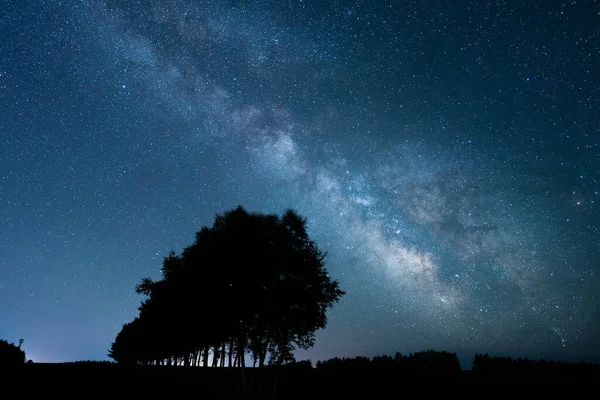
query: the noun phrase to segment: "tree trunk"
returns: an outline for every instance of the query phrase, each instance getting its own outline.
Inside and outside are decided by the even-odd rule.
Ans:
[[[219,358],[219,347],[217,344],[213,349],[213,354],[212,367],[217,367]]]
[[[228,360],[228,367],[232,367],[232,362],[233,344],[233,339],[231,339],[229,343]]]
[[[202,362],[204,367],[206,367],[208,366],[209,348],[207,345],[203,350]]]
[[[266,352],[265,354],[262,349],[260,349],[259,358],[259,368],[263,368],[264,366],[266,356]]]
[[[245,351],[243,343],[240,347],[240,363],[242,368],[245,368]]]
[[[264,366],[266,358],[266,355],[268,347],[268,340],[265,340],[263,344],[262,340],[260,344],[259,357],[259,368]]]
[[[223,342],[221,352],[220,362],[220,366],[223,367],[225,366],[226,350],[226,342]]]
[[[234,363],[237,367],[241,368],[245,367],[245,350],[244,343],[242,339],[238,339],[238,343],[236,351],[235,361]]]
[[[237,355],[239,359],[239,363],[240,369],[239,367],[240,374],[237,376],[241,376],[241,386],[243,390],[243,394],[244,398],[248,397],[250,390],[249,377],[246,376],[245,369],[245,344],[241,337],[238,341],[238,353]],[[238,383],[238,387],[240,386]]]

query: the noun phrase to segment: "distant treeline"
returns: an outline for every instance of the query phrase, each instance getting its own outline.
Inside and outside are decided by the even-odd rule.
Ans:
[[[106,360],[99,361],[93,360],[79,360],[81,361],[77,361],[61,362],[60,364],[84,365],[110,365],[115,364],[115,362]]]
[[[541,360],[533,360],[526,358],[492,357],[487,354],[476,354],[473,361],[472,370],[476,372],[568,372],[600,372],[600,365],[596,364],[580,362],[581,363],[574,363],[553,361]]]
[[[352,358],[340,358],[336,357],[325,361],[320,361],[315,365],[319,369],[335,369],[358,368],[396,368],[419,371],[452,372],[456,372],[461,370],[460,363],[456,354],[444,351],[439,351],[430,350],[426,351],[411,353],[407,356],[397,352],[394,357],[386,355],[376,356],[372,358],[360,356]]]
[[[461,367],[457,355],[451,352],[428,350],[407,355],[396,353],[393,357],[388,355],[376,356],[371,358],[362,356],[350,358],[341,358],[337,357],[324,361],[319,361],[315,364],[318,369],[338,370],[364,368],[396,368],[406,370],[418,371],[439,372],[443,373],[460,371]],[[563,372],[567,373],[576,372],[600,372],[600,364],[586,363],[582,362],[576,363],[542,360],[534,360],[526,358],[494,357],[484,354],[475,354],[472,367],[473,372]],[[311,366],[310,361],[303,361],[303,366]]]

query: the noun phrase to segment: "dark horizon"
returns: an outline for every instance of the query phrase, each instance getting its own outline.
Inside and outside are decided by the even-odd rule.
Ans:
[[[439,351],[446,351],[457,354],[462,370],[471,370],[473,359],[476,354],[487,354],[491,357],[508,357],[516,360],[519,358],[536,361],[540,360],[573,363],[579,363],[600,364],[600,357],[591,356],[585,353],[564,355],[559,353],[549,353],[539,352],[526,355],[518,352],[491,352],[484,349],[461,349],[457,350],[436,348],[432,348],[432,350]],[[349,354],[333,356],[322,359],[311,359],[301,356],[308,351],[301,351],[296,353],[297,355],[296,361],[311,361],[313,367],[319,361],[325,361],[337,357],[341,358],[366,357],[370,358],[379,356],[388,355],[392,356],[396,353],[371,352],[366,351]],[[84,358],[68,360],[58,360],[48,361],[31,359],[28,354],[25,342],[23,349],[27,355],[27,360],[31,360],[36,363],[46,363],[51,364],[85,362],[89,361],[94,362],[115,362],[108,357],[97,359]],[[397,351],[405,356],[415,352],[430,350],[428,349],[417,349],[412,351]],[[246,357],[246,366],[252,369],[252,362],[251,358],[248,354]]]
[[[0,238],[0,338],[13,343],[24,337],[23,349],[34,361],[104,360],[121,327],[136,317],[141,299],[134,290],[144,277],[158,279],[163,258],[188,246],[200,228],[211,224],[215,215],[242,204],[249,212],[280,213],[289,207],[307,218],[307,232],[325,253],[327,270],[347,293],[327,314],[327,328],[317,331],[315,346],[297,354],[299,359],[321,360],[335,357],[405,353],[433,349],[457,352],[464,364],[470,351],[518,357],[600,362],[600,167],[600,4],[596,2],[472,2],[270,1],[254,2],[167,0],[134,2],[24,2],[7,0],[0,7]]]

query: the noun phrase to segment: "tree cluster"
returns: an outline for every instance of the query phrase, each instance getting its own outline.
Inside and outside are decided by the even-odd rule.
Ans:
[[[600,365],[588,363],[575,363],[541,360],[533,360],[526,358],[497,357],[486,354],[475,354],[472,367],[472,370],[476,372],[516,372],[520,373],[527,372],[559,372],[563,373],[580,372],[600,372]]]
[[[0,367],[10,367],[25,364],[26,360],[26,355],[24,351],[20,348],[23,341],[21,339],[18,346],[12,343],[8,343],[6,340],[0,340]]]
[[[248,212],[241,206],[215,217],[212,227],[203,227],[196,235],[194,243],[177,256],[173,251],[162,261],[162,279],[156,281],[146,278],[136,288],[137,293],[146,296],[139,308],[139,316],[123,326],[112,345],[108,356],[121,363],[182,365],[245,366],[245,353],[251,355],[255,365],[264,366],[268,355],[272,364],[284,364],[294,359],[293,352],[296,348],[306,349],[314,344],[316,330],[326,327],[326,310],[344,294],[335,280],[330,279],[324,264],[325,255],[309,237],[306,230],[306,220],[290,209],[281,216]]]
[[[326,369],[340,369],[373,368],[400,369],[414,371],[445,372],[454,372],[462,370],[461,369],[457,354],[444,351],[439,351],[430,350],[419,352],[411,353],[407,356],[397,352],[394,357],[386,355],[378,356],[371,358],[361,356],[352,358],[340,358],[336,357],[325,361],[320,361],[316,363],[317,368]]]

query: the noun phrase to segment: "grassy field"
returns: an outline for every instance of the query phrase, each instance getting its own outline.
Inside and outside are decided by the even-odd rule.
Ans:
[[[72,397],[109,397],[133,396],[137,398],[174,397],[237,399],[342,399],[395,399],[422,396],[462,394],[468,396],[486,397],[558,394],[563,393],[571,397],[577,392],[584,393],[586,388],[595,388],[600,380],[598,374],[574,375],[568,376],[556,374],[494,374],[463,371],[452,374],[413,373],[381,369],[324,370],[316,369],[246,369],[175,367],[157,367],[153,366],[129,367],[113,364],[74,363],[70,364],[30,364],[2,373],[2,388],[18,388],[19,397],[33,395]],[[1,398],[15,398],[15,395]]]

